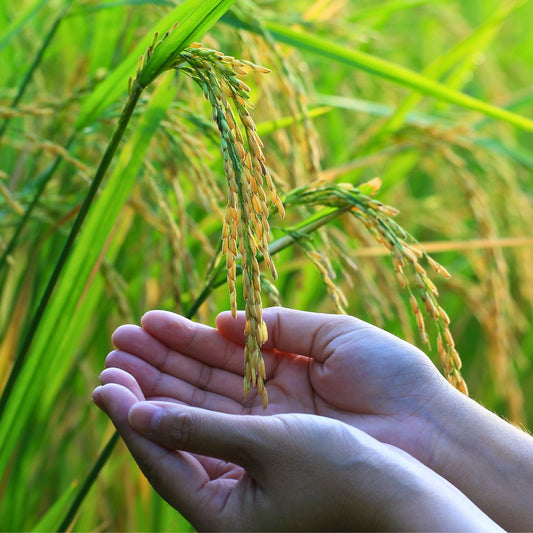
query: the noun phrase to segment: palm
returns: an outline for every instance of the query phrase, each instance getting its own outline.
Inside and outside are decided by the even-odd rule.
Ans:
[[[198,500],[194,502],[194,507],[188,512],[180,498],[180,493],[173,490],[172,486],[167,487],[159,485],[155,487],[168,502],[177,509],[181,509],[184,516],[194,522],[195,527],[200,530],[213,531],[218,529],[227,530],[234,522],[236,517],[243,518],[244,511],[251,507],[247,502],[253,502],[257,486],[255,482],[242,467],[217,459],[182,452],[178,452],[181,457],[175,459],[173,466],[180,469],[184,466],[180,463],[186,462],[190,464],[190,470],[188,477],[189,482],[195,484],[191,488],[193,493],[197,495]],[[200,516],[197,511],[198,508],[203,509]],[[227,521],[226,528],[223,524]]]
[[[415,424],[413,415],[432,398],[434,387],[442,386],[440,375],[425,356],[414,347],[378,329],[354,319],[335,317],[333,325],[321,323],[323,316],[282,310],[283,315],[295,313],[284,323],[273,310],[265,315],[271,337],[263,351],[267,372],[268,408],[264,412],[254,391],[245,399],[242,392],[243,360],[243,320],[235,321],[226,315],[219,320],[218,326],[224,335],[209,327],[191,323],[176,315],[160,312],[148,313],[143,322],[144,329],[125,325],[114,334],[114,342],[120,350],[110,353],[106,365],[122,368],[134,376],[147,399],[177,402],[229,413],[274,414],[297,412],[322,415],[338,419],[366,431],[376,437],[407,448],[412,447],[403,438]],[[311,331],[302,336],[302,316]],[[422,389],[418,383],[426,383]]]

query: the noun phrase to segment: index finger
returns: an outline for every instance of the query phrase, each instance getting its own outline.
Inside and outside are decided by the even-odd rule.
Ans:
[[[229,371],[236,374],[243,375],[243,362],[242,347],[221,335],[216,329],[190,320],[171,312],[155,310],[146,313],[141,320],[142,328],[151,336],[142,342],[152,344],[152,361],[157,366],[161,366],[168,355],[168,350],[155,350],[155,343],[162,345],[168,349],[211,366]],[[158,361],[153,360],[154,355],[158,353]]]

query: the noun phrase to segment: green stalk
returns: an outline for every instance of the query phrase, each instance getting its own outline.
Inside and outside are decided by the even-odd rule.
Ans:
[[[119,434],[116,430],[105,446],[81,487],[78,493],[74,499],[65,517],[57,529],[58,532],[66,532],[70,527],[82,503],[97,477],[110,456],[119,438]]]
[[[11,108],[16,107],[22,98],[32,78],[34,73],[41,61],[45,51],[48,47],[66,13],[70,6],[66,5],[60,12],[56,19],[54,21],[50,29],[36,55],[30,67],[26,73],[16,95],[10,105]],[[0,128],[0,141],[11,119],[7,117]]]
[[[0,398],[0,420],[14,385],[22,367],[45,310],[82,225],[120,142],[143,89],[135,83],[120,117],[118,124],[94,177],[59,258],[33,318],[25,335],[22,346],[17,355],[5,387]]]
[[[55,160],[46,168],[42,174],[38,176],[35,180],[38,184],[37,190],[31,202],[28,206],[14,233],[0,258],[0,275],[7,263],[7,259],[14,250],[20,235],[31,215],[41,196],[54,173],[62,160],[62,156],[57,156]],[[75,134],[72,134],[65,144],[65,149],[68,149],[74,140]]]

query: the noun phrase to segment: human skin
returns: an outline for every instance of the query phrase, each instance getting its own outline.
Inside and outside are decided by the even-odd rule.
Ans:
[[[138,463],[160,495],[188,518],[196,529],[212,531],[346,531],[350,530],[405,531],[498,531],[498,527],[453,486],[404,452],[379,442],[361,431],[331,418],[302,414],[288,414],[265,416],[227,414],[165,402],[145,402],[135,378],[120,369],[107,369],[102,376],[103,385],[94,391],[94,400],[111,418]]]
[[[483,408],[454,389],[442,377],[426,355],[413,346],[371,325],[352,317],[309,313],[274,307],[263,312],[270,339],[263,347],[270,405],[263,413],[260,399],[252,393],[244,400],[242,395],[244,316],[240,313],[235,321],[228,312],[218,316],[216,330],[167,312],[153,311],[143,316],[142,327],[125,325],[115,332],[113,340],[118,349],[107,356],[106,365],[129,372],[142,393],[149,399],[169,401],[232,414],[266,415],[288,413],[314,414],[335,419],[366,432],[374,438],[402,449],[447,479],[504,528],[510,530],[528,530],[532,526],[533,476],[532,467],[533,439]]]

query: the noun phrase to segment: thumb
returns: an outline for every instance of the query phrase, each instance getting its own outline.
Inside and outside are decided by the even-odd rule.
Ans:
[[[129,410],[129,422],[134,430],[160,445],[170,449],[185,451],[221,459],[240,465],[250,472],[260,469],[269,452],[263,441],[269,432],[265,431],[268,417],[232,415],[181,405],[158,402],[138,402]]]

